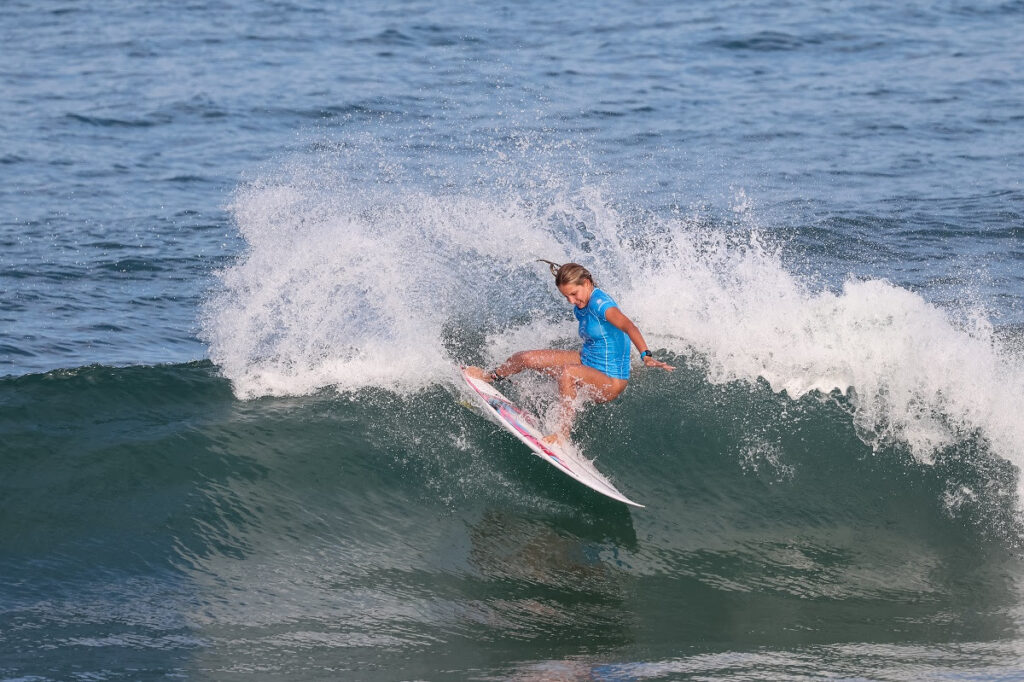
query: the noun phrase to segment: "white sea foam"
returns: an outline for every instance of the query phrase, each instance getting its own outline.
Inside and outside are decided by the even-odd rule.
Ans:
[[[619,299],[663,346],[676,350],[690,349],[703,356],[711,382],[766,380],[774,390],[798,398],[810,392],[847,394],[857,429],[864,441],[874,444],[902,441],[921,461],[928,461],[940,450],[970,435],[982,435],[999,455],[1019,464],[1024,453],[1024,420],[1019,419],[1019,397],[1024,391],[1024,371],[1020,357],[1001,347],[985,317],[974,312],[968,324],[957,322],[919,295],[881,280],[848,280],[839,292],[811,288],[785,269],[776,253],[762,245],[754,231],[746,244],[731,243],[720,235],[697,242],[682,224],[676,233],[664,240],[659,262],[644,266],[644,290],[629,290]]]
[[[220,273],[220,285],[203,307],[203,334],[212,355],[241,397],[306,393],[331,385],[347,391],[374,385],[402,391],[419,389],[449,375],[452,361],[444,346],[452,325],[488,317],[488,307],[510,297],[508,278],[538,253],[565,255],[553,235],[532,226],[534,218],[515,203],[498,204],[471,197],[439,197],[412,193],[376,203],[343,187],[326,188],[319,179],[292,177],[289,183],[255,184],[240,191],[232,207],[237,225],[248,247],[236,263]]]
[[[749,217],[749,203],[740,192],[735,210],[740,220],[730,228],[709,228],[700,211],[678,216],[623,215],[597,188],[582,186],[563,190],[548,180],[541,194],[491,197],[470,192],[431,194],[386,187],[376,192],[352,191],[339,181],[293,174],[277,183],[252,184],[239,192],[231,210],[249,249],[220,275],[220,285],[205,305],[203,325],[211,356],[242,397],[305,393],[332,386],[346,392],[372,386],[405,392],[452,380],[459,342],[471,339],[484,360],[494,363],[517,349],[563,343],[574,338],[574,325],[540,258],[582,261],[642,329],[653,347],[699,357],[711,382],[766,380],[774,390],[797,398],[811,392],[846,394],[859,434],[868,443],[904,442],[922,462],[967,435],[982,435],[999,455],[1019,465],[1024,454],[1024,425],[1017,402],[1024,391],[1022,358],[1001,347],[983,315],[964,325],[917,294],[880,280],[848,280],[838,292],[802,280],[784,267],[777,251],[764,245]]]

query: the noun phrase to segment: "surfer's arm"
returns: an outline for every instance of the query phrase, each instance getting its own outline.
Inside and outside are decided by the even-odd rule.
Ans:
[[[642,353],[649,350],[641,332],[637,326],[626,316],[621,311],[618,307],[611,307],[605,313],[605,317],[609,323],[626,333],[629,338],[638,351]],[[674,367],[654,359],[650,353],[642,357],[644,364],[649,367],[657,367],[671,371],[675,369]]]

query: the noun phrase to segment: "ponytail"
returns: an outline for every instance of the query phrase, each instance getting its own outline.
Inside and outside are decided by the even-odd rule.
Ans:
[[[552,274],[555,278],[555,282],[558,287],[569,284],[581,285],[584,281],[589,281],[594,284],[593,278],[590,272],[582,266],[576,263],[558,264],[545,259],[537,259],[537,262],[547,263]]]
[[[547,263],[552,274],[554,276],[557,278],[558,270],[561,266],[561,265],[545,259],[537,259],[537,262]]]

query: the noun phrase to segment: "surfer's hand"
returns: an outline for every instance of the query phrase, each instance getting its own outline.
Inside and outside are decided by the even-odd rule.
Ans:
[[[646,355],[643,360],[645,366],[650,367],[654,367],[663,369],[668,371],[672,371],[676,368],[665,363],[655,359],[650,355]]]

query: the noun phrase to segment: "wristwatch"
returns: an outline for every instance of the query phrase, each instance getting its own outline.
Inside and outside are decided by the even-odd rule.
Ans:
[[[647,349],[649,350],[645,350],[640,353],[640,357],[641,361],[643,360],[645,356],[652,356],[651,350]]]

